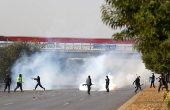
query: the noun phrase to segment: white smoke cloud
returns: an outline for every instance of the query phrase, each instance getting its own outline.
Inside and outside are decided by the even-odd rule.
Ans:
[[[137,73],[137,76],[141,76],[141,83],[145,83],[146,79],[147,79],[151,76],[151,72],[145,69],[145,67],[141,59],[127,58],[129,59],[114,59],[114,55],[110,56],[106,55],[102,55],[97,57],[92,57],[87,59],[82,62],[82,60],[69,60],[64,58],[65,54],[63,52],[63,55],[58,55],[58,53],[52,52],[40,52],[28,57],[29,56],[25,55],[21,58],[16,61],[12,68],[12,78],[15,86],[16,79],[20,73],[21,74],[23,75],[23,89],[34,89],[35,85],[36,85],[36,81],[35,81],[30,78],[36,78],[34,77],[40,76],[41,80],[41,84],[47,89],[55,89],[63,85],[78,85],[75,87],[79,88],[78,87],[81,83],[85,82],[88,75],[90,75],[93,83],[96,83],[93,87],[97,90],[104,90],[105,88],[105,79],[107,75],[108,75],[111,81],[110,86],[110,88],[112,88],[116,85],[118,88],[122,87],[126,85],[132,85],[132,84],[135,79]],[[63,56],[63,58],[59,58],[58,56]]]

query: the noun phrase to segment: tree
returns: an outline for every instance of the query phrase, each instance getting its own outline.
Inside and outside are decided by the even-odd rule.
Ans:
[[[35,52],[39,51],[39,50],[35,44],[37,43],[32,43],[17,41],[19,42],[16,42],[0,49],[0,54],[1,52],[0,57],[0,77],[4,77],[6,73],[7,74],[10,74],[10,71],[12,66],[18,58],[20,58],[23,54],[27,54],[28,56]]]
[[[102,7],[101,9],[102,13],[102,21],[113,29],[116,29],[121,28],[121,32],[113,34],[114,35],[112,37],[116,40],[133,40],[135,45],[134,46],[135,49],[142,53],[142,57],[143,61],[145,64],[146,68],[159,73],[164,72],[169,72],[170,67],[169,69],[166,65],[170,59],[169,60],[169,55],[170,51],[167,49],[170,36],[170,24],[169,26],[170,18],[170,1],[166,0],[105,0],[106,2]]]

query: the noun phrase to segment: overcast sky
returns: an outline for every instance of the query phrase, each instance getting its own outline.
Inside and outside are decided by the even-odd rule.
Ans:
[[[101,21],[101,6],[104,2],[104,0],[0,0],[0,35],[13,36],[30,36],[53,37],[76,37],[81,38],[79,37],[88,38],[111,38],[111,36],[115,31],[111,29],[107,26]]]

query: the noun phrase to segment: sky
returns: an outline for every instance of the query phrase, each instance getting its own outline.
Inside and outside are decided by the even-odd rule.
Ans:
[[[88,38],[111,38],[112,34],[118,31],[114,30],[113,30],[102,22],[101,15],[101,7],[104,2],[104,0],[0,0],[0,35],[13,36],[29,36],[52,37],[65,37]]]

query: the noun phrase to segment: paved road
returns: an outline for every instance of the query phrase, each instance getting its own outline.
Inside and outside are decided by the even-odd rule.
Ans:
[[[124,88],[120,88],[114,91],[111,91],[108,93],[104,91],[91,91],[91,94],[89,95],[84,91],[80,91],[77,89],[70,89],[56,90],[36,91],[24,91],[23,93],[19,92],[11,92],[11,94],[5,93],[2,92],[4,91],[0,91],[0,110],[116,110],[123,104],[128,100],[135,95],[134,90],[135,90],[134,86],[129,86]]]

